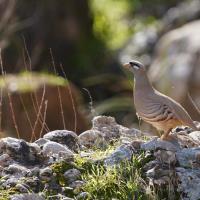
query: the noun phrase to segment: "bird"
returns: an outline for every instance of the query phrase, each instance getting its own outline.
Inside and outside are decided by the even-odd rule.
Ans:
[[[199,130],[194,123],[192,119],[186,110],[179,103],[168,96],[160,92],[154,88],[147,75],[147,72],[145,67],[141,62],[134,60],[131,61],[122,65],[134,74],[135,81],[133,91],[133,96],[135,108],[138,116],[144,121],[150,124],[158,130],[164,132],[161,136],[161,140],[171,140],[173,137],[169,135],[171,131],[178,126],[188,126],[195,130]]]

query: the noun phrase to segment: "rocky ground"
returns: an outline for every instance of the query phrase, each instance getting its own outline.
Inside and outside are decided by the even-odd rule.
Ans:
[[[103,116],[98,116],[93,119],[93,124],[92,128],[78,136],[74,132],[65,130],[58,130],[48,133],[38,140],[32,143],[19,139],[7,137],[0,140],[0,199],[25,200],[61,199],[65,200],[78,199],[169,199],[198,200],[200,196],[200,131],[193,132],[190,128],[184,127],[176,128],[173,132],[174,142],[162,141],[156,137],[145,136],[140,130],[127,128],[117,124],[114,118]]]

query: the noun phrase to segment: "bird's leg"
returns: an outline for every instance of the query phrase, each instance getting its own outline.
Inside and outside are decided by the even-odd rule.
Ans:
[[[158,129],[157,134],[160,138],[162,135],[162,131],[159,131]]]
[[[163,140],[169,140],[170,139],[169,134],[170,133],[172,129],[170,129],[164,133],[161,137],[160,139]]]
[[[142,120],[140,116],[139,117],[138,113],[136,113],[136,117],[138,118],[139,129],[141,132],[141,124]]]

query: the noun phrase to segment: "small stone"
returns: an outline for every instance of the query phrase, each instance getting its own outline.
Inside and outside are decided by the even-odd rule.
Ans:
[[[176,152],[176,157],[179,163],[179,164],[181,167],[198,168],[200,167],[200,148],[185,148],[180,151]]]
[[[9,167],[5,168],[4,173],[8,174],[13,175],[18,178],[26,176],[30,171],[30,170],[25,167],[21,165],[17,164],[13,163],[15,164],[11,164]]]
[[[113,117],[101,116],[97,116],[93,118],[92,123],[92,129],[94,130],[98,130],[102,134],[105,139],[109,141],[110,140],[115,138],[119,138],[120,136],[120,125],[118,125]]]
[[[138,139],[133,141],[132,140],[131,145],[134,149],[139,150],[141,149],[141,145],[145,142],[142,140],[140,140]]]
[[[120,129],[121,135],[126,137],[133,138],[137,138],[142,136],[143,135],[141,131],[137,129],[133,128],[130,129],[122,126],[120,124]]]
[[[80,145],[82,145],[86,147],[91,147],[95,146],[96,147],[100,147],[105,146],[106,141],[105,140],[103,136],[100,131],[91,129],[92,130],[88,130],[82,133],[78,136]]]
[[[161,149],[171,151],[177,152],[176,151],[180,150],[180,147],[178,143],[176,145],[170,142],[161,140],[156,137],[155,136],[152,140],[148,141],[145,143],[141,144],[141,149],[146,150],[154,150]]]
[[[74,155],[70,153],[67,151],[68,152],[64,151],[60,151],[58,154],[57,161],[62,161],[69,162],[74,161]]]
[[[56,142],[50,141],[46,143],[43,147],[42,153],[46,156],[51,156],[49,155],[57,154],[62,151],[67,153],[72,156],[73,156],[73,152],[70,150],[65,146]]]
[[[64,176],[68,183],[73,183],[71,182],[75,181],[80,178],[81,174],[82,173],[78,170],[74,168],[72,169],[67,170],[64,174]]]
[[[35,167],[33,168],[28,172],[27,176],[31,177],[32,176],[39,176],[40,170],[40,168],[39,167]]]
[[[147,171],[155,167],[159,166],[160,163],[158,162],[160,161],[154,160],[151,161],[145,164],[143,168],[145,170],[143,171]]]
[[[50,132],[44,135],[43,138],[48,140],[56,142],[60,144],[66,145],[69,149],[75,151],[75,153],[78,149],[78,138],[75,132],[66,130],[56,130],[51,132]]]
[[[68,200],[74,200],[71,198],[69,198],[64,195],[60,194],[58,194],[54,195],[48,196],[48,200],[65,200],[63,199]]]
[[[165,176],[172,177],[174,175],[174,171],[169,169],[164,169],[160,166],[155,166],[155,167],[151,169],[146,172],[147,177],[153,178],[156,179],[160,179],[160,178]]]
[[[23,184],[27,185],[31,190],[32,191],[36,193],[38,193],[41,189],[43,187],[41,182],[38,177],[27,177],[23,180]]]
[[[121,161],[126,160],[131,160],[132,156],[135,151],[135,149],[129,145],[122,145],[116,149],[113,153],[106,158],[104,159],[104,163],[107,167],[107,165],[111,166],[113,165],[120,164]]]
[[[7,180],[3,182],[2,186],[7,189],[11,187],[13,187],[18,183],[19,179],[15,177],[11,177],[11,175]]]
[[[69,188],[70,187],[74,189],[79,189],[86,184],[84,183],[86,182],[79,180],[77,180],[69,184]]]
[[[40,170],[40,175],[39,173],[41,180],[46,181],[50,181],[52,177],[53,173],[51,168],[50,167],[46,167],[46,168]]]
[[[81,192],[80,194],[76,196],[76,199],[79,200],[84,200],[88,199],[89,195],[89,193],[85,192]]]
[[[26,185],[18,183],[15,187],[20,193],[29,193],[29,189],[27,188],[30,188]]]
[[[187,200],[199,200],[200,194],[200,189],[199,191],[200,185],[200,171],[196,169],[187,169],[179,167],[177,169],[176,167],[176,172],[178,179],[177,184],[178,182],[178,190],[180,193],[182,198],[180,199]]]
[[[39,164],[40,162],[40,155],[39,157],[40,148],[35,144],[28,143],[23,140],[19,139],[11,138],[12,137],[8,137],[0,140],[0,153],[8,154],[10,157],[17,161],[21,163],[25,163],[27,165]]]
[[[200,131],[193,131],[195,132],[191,132],[189,135],[191,138],[200,143]]]
[[[11,164],[13,161],[9,155],[5,153],[5,154],[0,155],[0,166],[5,167]]]
[[[194,138],[189,135],[191,134],[189,134],[184,131],[183,131],[181,132],[180,132],[176,135],[178,139],[179,145],[180,143],[181,148],[188,148],[199,147],[200,145],[200,141],[193,139]]]
[[[10,200],[45,200],[45,199],[37,194],[17,194],[10,196]]]
[[[159,150],[155,152],[154,155],[157,159],[159,161],[162,163],[165,163],[169,165],[175,165],[176,163],[176,156],[175,152],[163,150]]]
[[[40,138],[33,143],[35,143],[39,146],[41,147],[46,143],[50,140],[48,140],[43,138]]]

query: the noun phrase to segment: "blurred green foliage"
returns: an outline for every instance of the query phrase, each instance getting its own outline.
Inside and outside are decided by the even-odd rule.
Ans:
[[[128,18],[129,14],[132,9],[130,5],[130,1],[128,0],[100,0],[102,1],[96,0],[90,0],[90,4],[91,8],[94,18],[94,22],[93,27],[94,33],[104,41],[106,42],[107,47],[114,50],[122,46],[129,37],[133,31],[133,30],[130,25]]]
[[[93,26],[93,30],[95,35],[105,42],[105,43],[109,49],[114,50],[121,48],[129,39],[132,34],[137,31],[141,28],[149,24],[153,23],[157,20],[162,17],[162,16],[168,8],[176,4],[179,0],[151,0],[153,1],[145,0],[100,0],[102,1],[96,0],[90,0],[90,8],[92,12],[94,21]]]

